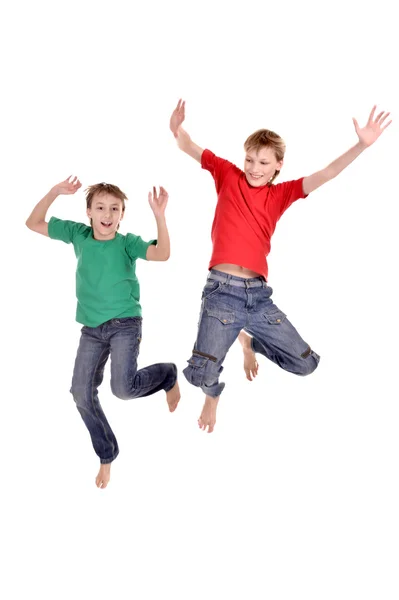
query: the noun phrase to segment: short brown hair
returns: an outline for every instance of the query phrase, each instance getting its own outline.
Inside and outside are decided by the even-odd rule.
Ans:
[[[91,208],[94,196],[104,194],[109,194],[122,201],[122,214],[125,210],[125,200],[128,199],[126,195],[119,187],[115,185],[103,182],[101,183],[92,185],[87,187],[85,191],[86,195],[86,203],[87,209]],[[90,219],[90,224],[92,227],[92,219]],[[119,224],[118,227],[119,230]]]
[[[284,140],[275,132],[267,129],[259,129],[248,137],[244,144],[244,148],[246,152],[253,150],[257,152],[262,148],[271,148],[275,156],[277,161],[282,161],[284,158],[286,147]],[[280,171],[276,170],[268,185],[271,185],[278,175]]]
[[[125,211],[125,202],[128,198],[127,197],[118,186],[104,182],[88,186],[85,191],[86,195],[86,203],[87,209],[91,209],[93,199],[95,195],[105,194],[109,194],[113,196],[122,201],[122,210]]]

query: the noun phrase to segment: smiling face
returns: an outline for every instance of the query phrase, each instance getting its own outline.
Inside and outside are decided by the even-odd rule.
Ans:
[[[246,154],[244,166],[244,172],[248,183],[254,187],[259,187],[273,183],[282,168],[286,148],[283,140],[278,134],[271,130],[265,129],[259,129],[249,136],[245,142],[244,147]]]
[[[91,222],[93,230],[93,237],[98,240],[105,241],[113,239],[118,231],[119,224],[123,217],[124,213],[124,208],[123,201],[115,196],[107,192],[96,192],[92,199],[90,208],[87,209],[87,214]]]
[[[273,177],[277,171],[280,171],[283,163],[283,161],[278,161],[272,148],[268,147],[262,147],[257,150],[253,149],[246,152],[244,171],[246,178],[249,184],[254,187],[258,187],[266,185]]]

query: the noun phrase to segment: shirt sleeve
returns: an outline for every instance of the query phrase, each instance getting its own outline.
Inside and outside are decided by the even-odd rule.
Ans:
[[[135,260],[139,258],[146,260],[146,256],[147,250],[150,245],[156,245],[158,240],[151,240],[147,242],[143,240],[140,236],[137,236],[129,232],[126,236],[126,244],[125,248],[128,255],[131,260]]]
[[[214,153],[207,149],[205,149],[202,154],[201,159],[201,167],[211,173],[214,179],[217,192],[219,192],[224,179],[228,171],[232,168],[234,168],[233,164],[226,160],[216,156]]]
[[[77,235],[88,232],[86,231],[91,228],[84,224],[72,221],[59,219],[52,216],[48,224],[48,234],[51,239],[59,240],[64,242],[68,244],[73,243]]]
[[[304,194],[303,187],[303,176],[301,179],[280,183],[275,186],[275,191],[279,199],[279,203],[280,215],[287,210],[292,203],[299,199],[308,197]]]

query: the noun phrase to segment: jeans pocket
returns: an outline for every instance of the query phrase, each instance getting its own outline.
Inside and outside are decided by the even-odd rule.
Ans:
[[[235,322],[235,313],[232,311],[227,310],[223,309],[213,308],[211,309],[206,309],[207,316],[209,317],[213,317],[217,319],[224,325],[231,324]]]
[[[278,309],[276,309],[272,311],[274,312],[266,313],[265,312],[264,316],[270,324],[275,325],[280,325],[285,320],[286,316],[287,315]]]
[[[219,292],[222,286],[222,283],[218,281],[213,280],[209,280],[206,284],[203,289],[202,296],[202,300],[210,298],[212,296],[218,292]]]
[[[197,355],[192,355],[190,359],[187,361],[190,367],[197,368],[201,368],[205,367],[206,363],[209,359],[206,357],[201,356]]]

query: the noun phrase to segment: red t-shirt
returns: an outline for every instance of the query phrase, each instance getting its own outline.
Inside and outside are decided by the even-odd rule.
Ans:
[[[266,257],[270,251],[270,242],[278,220],[285,211],[295,200],[306,197],[302,187],[303,178],[269,186],[253,187],[249,184],[243,171],[228,161],[215,156],[209,149],[203,151],[201,162],[202,167],[210,172],[214,178],[218,199],[211,233],[213,248],[209,269],[218,264],[225,263],[238,265],[251,270],[262,275],[267,279],[268,269]]]

